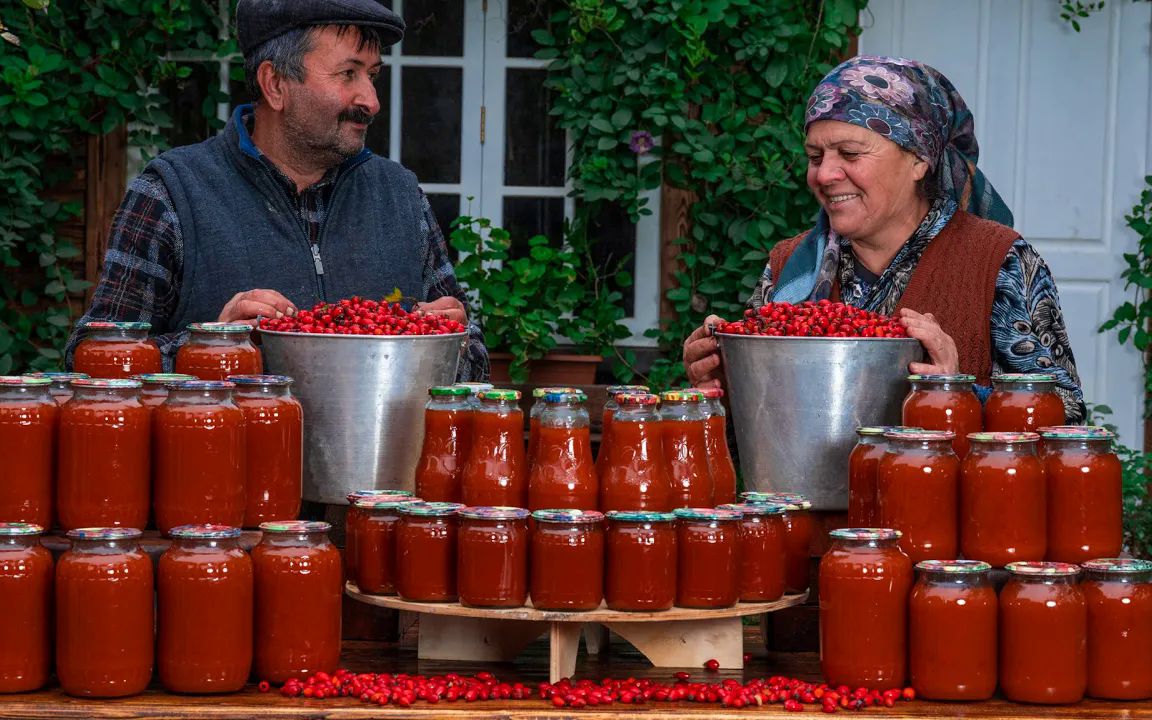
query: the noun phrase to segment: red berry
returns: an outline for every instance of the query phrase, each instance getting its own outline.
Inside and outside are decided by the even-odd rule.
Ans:
[[[719,661],[713,658],[708,660],[704,664],[704,668],[710,671],[717,671],[720,667]]]

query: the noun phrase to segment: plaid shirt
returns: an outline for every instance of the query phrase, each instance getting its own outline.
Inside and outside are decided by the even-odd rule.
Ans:
[[[71,369],[74,350],[82,336],[80,329],[88,321],[148,322],[161,327],[175,312],[179,301],[183,269],[183,240],[178,218],[168,192],[157,172],[147,169],[132,181],[113,221],[101,279],[96,288],[91,306],[75,326],[66,350],[66,366]],[[455,276],[444,238],[425,195],[421,189],[422,216],[420,226],[424,251],[423,289],[425,302],[451,295],[466,304],[467,299]],[[317,242],[341,167],[333,168],[317,183],[298,193],[295,184],[261,153],[260,158],[271,170],[289,196],[295,198],[295,208],[308,230],[311,243]],[[458,371],[458,381],[483,381],[489,373],[488,357],[481,328],[474,322],[469,324],[469,341]],[[188,331],[181,331],[152,335],[161,350],[165,371],[171,371],[178,348],[187,340]]]

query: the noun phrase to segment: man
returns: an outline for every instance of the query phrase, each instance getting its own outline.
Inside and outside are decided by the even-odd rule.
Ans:
[[[443,238],[427,200],[411,171],[364,148],[367,127],[381,108],[373,82],[381,69],[380,50],[403,38],[404,21],[374,0],[239,0],[236,12],[239,45],[245,59],[246,83],[255,104],[238,107],[223,132],[206,142],[170,150],[152,161],[131,184],[114,220],[103,272],[91,306],[74,331],[68,347],[68,366],[85,323],[94,320],[151,322],[168,370],[193,321],[254,322],[258,316],[280,316],[314,304],[358,295],[380,299],[398,289],[422,311],[442,314],[467,325],[464,295],[455,277]],[[468,349],[460,364],[459,380],[484,380],[488,374],[488,359],[480,327],[470,324]]]

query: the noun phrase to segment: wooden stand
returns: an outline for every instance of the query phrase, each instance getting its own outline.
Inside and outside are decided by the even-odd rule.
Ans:
[[[700,667],[709,659],[717,659],[721,668],[736,669],[743,668],[742,616],[765,614],[803,603],[808,594],[787,595],[772,603],[739,603],[731,608],[703,610],[676,608],[661,612],[620,612],[603,608],[586,612],[543,611],[528,607],[505,609],[468,608],[457,603],[425,603],[404,601],[397,597],[361,593],[354,583],[347,583],[346,594],[362,602],[400,610],[402,631],[419,618],[418,658],[422,659],[470,661],[511,661],[530,643],[545,633],[550,637],[550,682],[573,675],[582,628],[589,653],[595,654],[607,648],[605,631],[613,631],[634,646],[656,667]]]

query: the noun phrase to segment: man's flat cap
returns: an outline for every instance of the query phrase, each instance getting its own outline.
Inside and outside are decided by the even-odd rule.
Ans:
[[[376,0],[239,0],[236,10],[236,23],[240,50],[245,55],[261,44],[294,28],[318,25],[348,25],[373,27],[379,31],[383,45],[388,46],[402,40],[405,24],[401,18]]]

